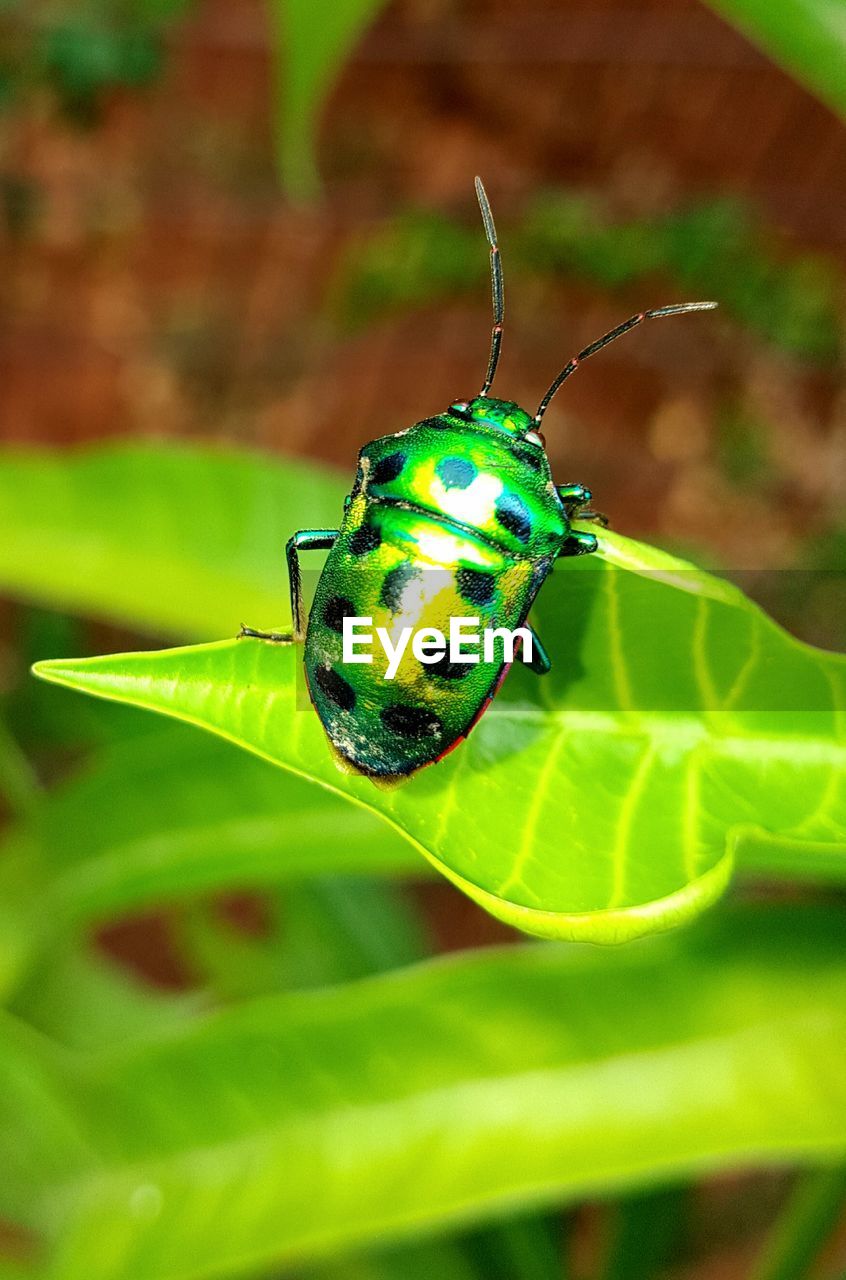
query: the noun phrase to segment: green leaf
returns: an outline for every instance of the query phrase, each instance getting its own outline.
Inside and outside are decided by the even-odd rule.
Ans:
[[[4,1010],[0,1010],[0,1158],[4,1172],[0,1185],[0,1218],[20,1227],[38,1227],[39,1201],[47,1185],[62,1185],[75,1178],[85,1176],[91,1165],[92,1151],[82,1131],[69,1090],[67,1054]]]
[[[57,751],[90,749],[117,741],[124,741],[135,733],[149,733],[149,722],[117,704],[89,701],[86,706],[66,690],[31,681],[30,666],[43,659],[77,655],[86,643],[89,629],[82,619],[38,606],[24,606],[15,611],[15,656],[12,664],[11,687],[1,702],[10,731],[32,757],[43,760],[55,757]]]
[[[365,29],[383,6],[386,0],[332,0],[331,4],[317,7],[309,0],[268,0],[273,31],[276,89],[276,131],[277,157],[280,175],[290,193],[301,198],[313,196],[319,187],[315,157],[316,134],[320,109],[344,61]]]
[[[552,674],[542,679],[516,667],[469,740],[445,760],[389,790],[338,771],[303,686],[298,647],[245,639],[159,652],[37,664],[36,674],[68,687],[161,712],[205,728],[377,812],[409,836],[439,869],[493,914],[530,933],[597,941],[619,941],[688,921],[725,889],[734,861],[751,844],[759,867],[767,849],[801,875],[807,851],[846,871],[846,660],[793,641],[734,588],[680,561],[616,535],[602,534],[599,556],[563,562],[541,593],[534,616],[555,660]]]
[[[231,450],[133,443],[65,453],[9,450],[0,459],[0,587],[12,595],[121,622],[155,633],[200,640],[237,632],[240,621],[284,619],[288,612],[284,546],[295,528],[337,524],[345,489],[337,476],[293,460],[277,465],[258,455]]]
[[[335,772],[309,707],[289,722],[308,725],[311,756],[290,763],[333,788],[339,788],[406,825],[404,809],[419,808],[408,830],[451,864],[453,837],[464,843],[453,869],[472,883],[485,856],[480,893],[507,880],[515,839],[502,840],[503,822],[524,841],[524,879],[539,896],[576,921],[555,921],[577,936],[627,936],[631,928],[669,923],[675,906],[695,911],[719,890],[729,871],[727,849],[758,871],[843,878],[843,725],[831,708],[843,692],[843,661],[795,645],[730,588],[637,545],[606,536],[604,555],[635,571],[617,574],[613,601],[602,565],[571,564],[542,590],[537,613],[555,660],[553,675],[540,682],[514,669],[494,709],[456,754],[391,796]],[[58,454],[10,452],[0,462],[0,585],[19,595],[85,610],[137,627],[195,638],[235,632],[238,622],[284,626],[288,609],[282,547],[295,527],[336,524],[345,487],[339,479],[297,463],[278,463],[249,453],[143,445]],[[630,845],[625,859],[613,858],[613,836],[630,780],[647,743],[655,744],[658,763],[628,815]],[[293,708],[293,663],[277,650],[265,653],[266,677],[274,687],[280,664],[289,683],[267,693]],[[635,711],[623,713],[613,677],[623,660],[631,671]],[[735,709],[717,713],[707,700],[730,688],[735,676],[748,684]],[[713,665],[712,691],[696,692],[695,653]],[[127,812],[127,824],[115,847],[128,842],[146,802],[143,794]],[[137,900],[170,891],[151,875]],[[443,794],[451,810],[439,837],[437,811]],[[103,908],[111,911],[125,888],[104,891]],[[695,804],[683,807],[680,786],[700,789]],[[58,859],[77,859],[57,834]],[[473,807],[480,794],[487,801],[500,788],[488,810]],[[284,709],[273,730],[287,736]]]
[[[841,0],[773,0],[709,0],[710,5],[736,26],[839,115],[846,116],[846,12]]]
[[[748,1165],[838,1160],[846,1150],[846,984],[842,912],[789,908],[724,914],[715,925],[617,950],[547,946],[503,949],[448,959],[333,989],[274,997],[219,1012],[154,1039],[69,1059],[3,1022],[4,1052],[0,1056],[0,1138],[12,1159],[0,1188],[0,1208],[45,1234],[49,1280],[179,1280],[282,1265],[331,1251],[544,1204]]]
[[[0,845],[0,991],[9,990],[38,955],[50,951],[59,936],[135,911],[204,894],[282,886],[329,875],[380,877],[429,875],[429,869],[406,840],[370,814],[246,754],[233,752],[225,744],[180,725],[152,732],[148,731],[100,751],[68,782],[44,795],[38,809],[7,832]],[[348,894],[358,902],[379,891],[361,886]],[[377,949],[385,929],[376,930],[368,945]]]
[[[37,820],[18,827],[8,838],[9,849],[33,842],[40,850],[41,873],[54,924],[89,923],[142,907],[206,892],[262,887],[334,873],[383,875],[420,872],[421,864],[406,842],[363,810],[355,811],[335,798],[242,753],[235,753],[219,742],[180,728],[144,735],[100,753],[82,773],[47,798]]]
[[[10,1003],[10,1010],[52,1039],[76,1049],[91,1049],[164,1032],[201,1011],[206,1001],[195,993],[173,995],[151,990],[103,956],[82,947],[62,947],[53,949],[43,962],[32,969]]]

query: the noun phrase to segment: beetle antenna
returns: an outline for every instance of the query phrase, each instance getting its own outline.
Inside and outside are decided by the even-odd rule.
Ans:
[[[481,177],[475,176],[475,189],[490,250],[491,284],[494,322],[492,330],[490,354],[484,383],[480,392],[481,397],[487,396],[495,376],[500,354],[503,328],[504,308],[504,293],[502,267],[495,226],[489,201]]]
[[[644,320],[714,309],[718,304],[712,301],[703,301],[681,304],[675,304],[638,313],[593,342],[571,359],[555,379],[541,401],[534,418],[534,426],[538,425],[555,394],[566,379],[571,376],[583,361],[603,348],[625,333],[641,324]]]

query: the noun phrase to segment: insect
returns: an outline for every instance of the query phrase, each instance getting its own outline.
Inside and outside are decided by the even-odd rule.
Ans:
[[[343,662],[344,618],[367,617],[393,634],[403,627],[448,629],[449,618],[473,616],[485,627],[526,627],[530,607],[557,558],[595,552],[598,538],[573,526],[573,520],[602,519],[590,510],[591,493],[582,483],[555,485],[539,427],[553,396],[584,360],[645,320],[713,308],[713,302],[678,304],[638,313],[587,346],[562,367],[534,413],[489,395],[500,357],[505,299],[500,255],[491,208],[481,180],[476,177],[476,191],[490,253],[493,317],[489,359],[483,386],[475,398],[456,400],[443,412],[396,433],[379,437],[363,447],[339,528],[302,530],[291,536],[286,549],[294,627],[293,636],[242,628],[241,635],[286,642],[305,640],[304,665],[311,698],[341,765],[376,779],[398,779],[439,760],[466,737],[492,699],[506,671],[505,661],[453,662],[448,653],[425,665],[407,648],[394,678],[389,680],[376,650],[370,664]],[[328,550],[306,628],[298,556],[308,550]],[[540,639],[529,627],[533,642],[530,666],[541,675],[552,665]]]

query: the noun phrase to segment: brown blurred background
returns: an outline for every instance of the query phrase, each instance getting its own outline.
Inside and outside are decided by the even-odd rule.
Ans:
[[[714,294],[722,311],[644,327],[579,371],[546,419],[549,448],[557,477],[586,481],[619,530],[697,552],[709,564],[735,569],[836,568],[846,561],[846,402],[836,363],[844,304],[846,132],[838,119],[697,0],[392,0],[355,48],[324,111],[319,151],[324,196],[306,205],[285,200],[274,168],[271,120],[272,72],[267,17],[259,0],[201,0],[165,28],[162,66],[143,87],[108,87],[91,110],[70,112],[54,90],[39,84],[18,95],[0,118],[3,204],[0,436],[5,443],[64,444],[143,434],[231,440],[325,460],[351,471],[360,444],[475,392],[483,370],[489,326],[486,251],[471,188],[474,173],[484,175],[497,216],[506,272],[507,332],[497,391],[532,406],[571,352],[640,307]],[[525,229],[554,223],[554,206],[537,204],[549,192],[595,210],[608,231],[584,262],[569,247],[560,260]],[[651,270],[605,269],[619,242],[638,260],[638,234],[669,235]],[[401,297],[390,296],[390,256],[378,289],[354,264],[373,259],[373,240],[392,249]],[[464,236],[444,269],[438,235],[452,225]],[[403,220],[409,213],[441,220],[415,240]],[[727,281],[741,301],[725,305]]]

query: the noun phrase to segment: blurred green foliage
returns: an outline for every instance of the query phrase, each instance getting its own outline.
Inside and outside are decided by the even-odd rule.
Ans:
[[[116,88],[137,88],[149,84],[160,72],[163,59],[163,36],[168,23],[184,15],[194,0],[3,0],[0,11],[0,107],[13,107],[23,95],[41,87],[51,90],[63,112],[85,124],[96,120],[106,95]]]
[[[334,1252],[534,1206],[664,1182],[760,1159],[828,1164],[842,1155],[846,1141],[846,1096],[842,1071],[844,972],[840,943],[841,912],[764,908],[732,913],[683,939],[653,939],[622,952],[554,947],[503,948],[451,958],[329,988],[261,996],[182,1018],[167,1000],[157,1030],[153,1008],[134,1008],[128,1035],[118,987],[113,991],[111,1038],[103,1021],[107,986],[99,984],[100,1041],[72,1051],[33,1031],[17,1012],[0,1018],[0,1135],[5,1159],[0,1211],[42,1238],[49,1280],[156,1280],[249,1273],[275,1262],[281,1269]]]
[[[829,363],[837,358],[840,340],[839,312],[844,285],[836,266],[822,254],[791,253],[742,204],[727,200],[711,201],[669,214],[621,223],[612,219],[597,199],[576,194],[550,193],[534,198],[521,220],[499,234],[507,242],[510,271],[590,281],[612,290],[637,283],[717,298],[724,310],[744,326],[797,357]],[[331,308],[339,323],[350,328],[366,325],[390,308],[413,306],[480,290],[488,270],[477,230],[439,215],[409,212],[352,244],[337,279]],[[670,300],[664,296],[647,300],[651,306]]]

